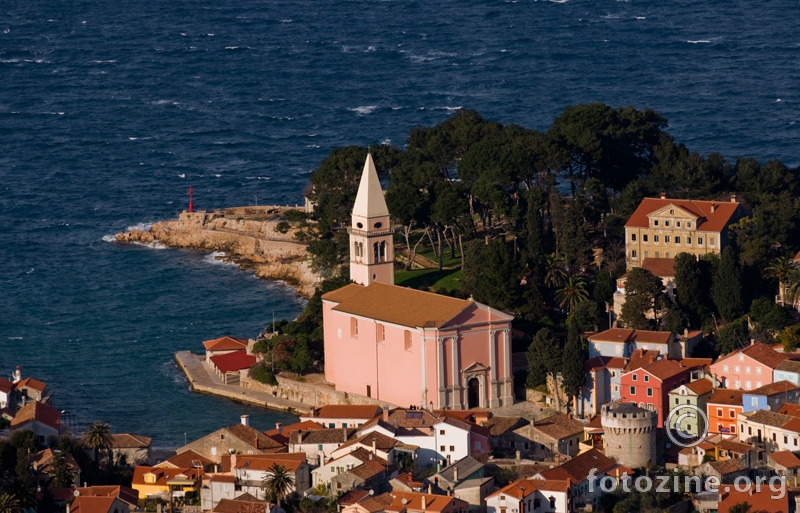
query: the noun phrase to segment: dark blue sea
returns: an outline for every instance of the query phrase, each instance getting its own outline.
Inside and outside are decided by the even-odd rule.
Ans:
[[[669,132],[694,150],[799,164],[800,132],[800,4],[797,0],[754,2],[710,0],[678,1],[443,1],[180,0],[36,2],[7,0],[0,7],[0,375],[8,375],[17,364],[56,390],[56,405],[74,414],[79,423],[107,420],[115,431],[152,435],[156,446],[175,446],[249,413],[255,426],[264,429],[290,417],[192,393],[171,358],[174,350],[200,350],[201,341],[223,335],[254,336],[275,316],[292,318],[305,304],[286,286],[262,281],[196,252],[117,245],[107,237],[128,227],[175,216],[187,203],[186,188],[194,185],[196,208],[302,202],[301,190],[308,175],[332,148],[344,145],[403,144],[411,127],[439,123],[461,107],[475,109],[489,119],[545,130],[566,105],[598,101],[614,106],[654,107],[669,119]]]

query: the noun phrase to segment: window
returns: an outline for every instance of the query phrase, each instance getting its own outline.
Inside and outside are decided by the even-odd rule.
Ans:
[[[644,258],[648,258],[649,254],[648,255],[648,251],[644,251]]]
[[[636,250],[632,250],[631,252],[631,256],[632,258],[636,258],[637,256],[637,252]]]
[[[736,427],[735,425],[732,425],[730,426],[731,434],[736,434]]]
[[[721,408],[717,408],[716,411],[716,416],[719,417],[723,416],[723,412]]]
[[[692,243],[692,237],[688,236],[686,238],[686,243],[687,245],[691,245]]]
[[[213,446],[211,448],[211,455],[213,456],[217,455],[217,447]]]
[[[653,239],[655,243],[658,243],[659,241],[659,235],[655,234],[657,235],[654,235]]]
[[[743,362],[744,360],[744,356],[741,354],[739,354],[738,359],[739,362]]]
[[[440,435],[445,435],[445,430],[440,430]]]
[[[630,386],[630,395],[634,395],[636,394],[636,390],[634,386]]]
[[[675,244],[680,244],[680,236],[675,236]]]
[[[334,429],[335,427],[335,423],[329,423],[328,425],[329,429]]]
[[[637,239],[636,235],[634,232],[631,236],[632,243],[633,241],[634,243]]]
[[[691,222],[687,222],[686,225],[687,228],[691,228]]]
[[[748,427],[748,435],[752,435],[752,427]],[[742,428],[743,430],[743,425],[741,426]]]
[[[637,381],[637,375],[635,374],[632,375],[632,380],[635,381]]]
[[[645,382],[649,382],[649,375],[645,374],[643,377]]]
[[[404,349],[407,351],[411,350],[412,346],[412,342],[411,331],[409,330],[404,330]]]
[[[670,243],[670,237],[669,235],[665,235],[664,238],[664,242],[666,243]]]
[[[736,389],[740,389],[741,387],[741,385],[740,380],[735,380],[734,383],[734,388]]]
[[[757,381],[755,385],[757,387],[755,388],[760,388],[762,385],[763,384],[759,381]]]
[[[648,241],[648,236],[647,234],[643,234],[643,238],[642,236],[643,242],[647,243]]]
[[[654,258],[659,258],[659,253],[657,250],[654,255],[656,257]]]
[[[539,499],[534,499],[534,509],[537,509],[541,507],[541,500]]]
[[[745,384],[745,388],[746,390],[750,390],[752,388],[751,383],[750,381],[746,381]]]
[[[676,406],[677,405],[679,404],[679,399],[677,398],[676,397],[674,401]]]
[[[775,442],[777,441],[777,437],[776,433],[773,433],[772,436],[773,441]]]
[[[659,220],[657,219],[655,220],[654,221],[654,226],[658,226],[659,224]]]
[[[666,220],[664,224],[665,227],[669,227],[670,225],[670,221],[668,220]]]
[[[715,238],[711,237],[709,239],[709,244],[710,246],[714,246],[715,244]]]
[[[756,367],[755,370],[756,374],[759,375],[761,374],[761,367]]]
[[[445,447],[446,446],[442,445],[440,447],[440,452],[445,452]]]
[[[784,435],[783,439],[783,443],[786,444],[788,444],[788,436]]]
[[[798,440],[799,439],[795,438],[793,440],[793,444],[796,448],[798,445]]]
[[[671,256],[670,252],[666,252],[665,254],[665,258],[670,258]]]
[[[342,428],[347,428],[348,426],[348,424],[343,422],[342,424]]]
[[[455,447],[451,445],[450,448],[450,452],[454,452],[455,451]]]
[[[731,418],[735,418],[736,414],[734,409],[729,409],[729,417]]]
[[[351,318],[350,323],[350,332],[351,330],[350,336],[356,338],[357,338],[358,334],[358,320],[355,318]]]
[[[648,387],[647,390],[647,395],[648,397],[652,397],[653,396],[653,392],[652,388]]]
[[[740,366],[734,366],[734,373],[740,373]]]
[[[676,227],[681,227],[681,221],[677,221],[676,223]]]
[[[549,508],[554,510],[556,507],[556,500],[555,498],[551,496],[549,499],[550,506],[551,507]]]
[[[745,372],[746,374],[750,374],[750,368],[749,366],[745,366]]]
[[[697,244],[702,245],[703,243],[703,239],[702,237],[698,237],[697,240]]]
[[[318,451],[322,451],[323,450],[323,446],[322,444],[318,444]]]

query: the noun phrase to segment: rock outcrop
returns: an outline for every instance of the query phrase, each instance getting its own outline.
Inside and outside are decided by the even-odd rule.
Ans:
[[[311,297],[320,278],[311,268],[305,244],[298,243],[294,236],[296,229],[287,224],[282,215],[282,211],[273,207],[243,207],[210,212],[182,212],[177,220],[156,222],[149,231],[135,230],[116,234],[116,242],[149,244],[158,242],[170,247],[224,253],[224,259],[235,262],[240,268],[252,270],[258,278],[282,280],[295,287],[300,294],[306,297]]]

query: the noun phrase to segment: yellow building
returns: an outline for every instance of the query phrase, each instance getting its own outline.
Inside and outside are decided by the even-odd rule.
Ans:
[[[174,496],[181,496],[186,492],[199,490],[203,474],[203,468],[166,468],[143,466],[137,466],[134,470],[131,487],[139,492],[139,505],[144,506],[147,499],[160,498],[167,500],[170,494]]]
[[[645,258],[674,258],[677,254],[685,252],[700,256],[711,253],[720,253],[729,243],[727,232],[727,227],[742,217],[743,211],[734,194],[729,202],[671,199],[662,194],[661,198],[644,198],[625,225],[627,268],[640,267]]]

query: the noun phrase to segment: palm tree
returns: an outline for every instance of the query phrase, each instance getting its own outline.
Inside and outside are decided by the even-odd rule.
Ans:
[[[544,279],[546,286],[553,288],[561,286],[564,281],[566,275],[562,267],[564,263],[562,258],[558,257],[554,252],[552,254],[544,256],[545,275]]]
[[[265,495],[276,500],[278,507],[281,507],[281,499],[287,496],[291,492],[295,485],[295,478],[286,466],[274,463],[261,482],[261,488],[265,491]]]
[[[101,421],[95,421],[89,428],[82,438],[82,441],[86,447],[93,449],[94,457],[95,471],[99,470],[99,454],[101,450],[106,450],[108,453],[113,444],[113,438],[110,432],[110,428],[109,424]]]
[[[785,294],[784,303],[794,307],[800,300],[800,271],[791,274],[788,278],[784,293]]]
[[[798,266],[796,262],[790,258],[786,257],[778,257],[771,262],[764,270],[764,275],[768,278],[776,279],[779,283],[779,300],[786,303],[786,294],[787,284],[798,274]]]
[[[560,307],[565,308],[571,313],[578,304],[588,299],[587,283],[584,277],[576,274],[568,277],[564,285],[556,294],[556,299]]]
[[[18,513],[21,509],[21,503],[14,494],[4,493],[0,495],[0,513]]]

